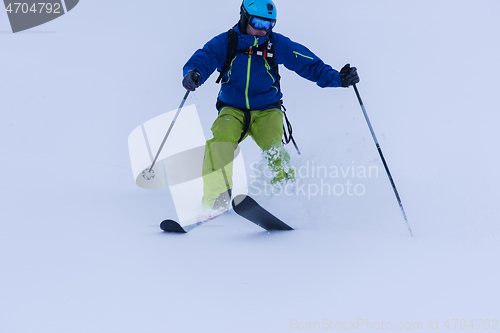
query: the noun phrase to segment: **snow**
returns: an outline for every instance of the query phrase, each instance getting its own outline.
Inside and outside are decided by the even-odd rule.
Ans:
[[[127,148],[127,136],[138,125],[178,106],[185,91],[180,84],[183,64],[196,49],[238,20],[239,1],[175,3],[153,0],[142,3],[86,0],[62,17],[33,29],[12,35],[6,14],[0,14],[0,102],[2,117],[0,125],[1,170],[4,175],[0,192],[0,332],[275,332],[332,330],[336,329],[374,331],[393,328],[413,332],[437,328],[446,331],[446,320],[461,319],[478,327],[479,319],[499,320],[500,272],[498,265],[500,231],[498,153],[500,115],[497,106],[500,49],[498,42],[500,3],[494,0],[397,2],[364,0],[352,2],[277,0],[279,21],[276,30],[304,44],[337,70],[348,62],[357,67],[361,78],[358,87],[397,186],[415,236],[410,237],[353,90],[349,89],[322,89],[283,68],[281,72],[285,103],[302,155],[298,156],[291,145],[287,147],[297,167],[313,165],[331,168],[378,167],[378,177],[302,177],[305,192],[323,184],[363,184],[364,195],[294,195],[256,196],[261,204],[293,226],[296,231],[267,233],[231,212],[184,235],[160,233],[158,223],[176,213],[168,190],[143,190],[134,184]],[[218,88],[215,75],[189,98],[188,104],[195,103],[207,138],[216,113],[214,106]],[[249,139],[241,144],[250,176],[251,164],[260,160],[259,148]]]

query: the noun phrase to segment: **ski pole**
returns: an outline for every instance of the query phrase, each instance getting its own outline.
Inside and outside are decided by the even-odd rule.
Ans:
[[[171,123],[163,140],[153,161],[151,165],[148,169],[143,171],[143,177],[148,180],[152,178],[154,178],[154,173],[152,170],[156,162],[171,131],[176,121],[176,120],[180,113],[187,99],[190,92],[191,91],[187,90],[177,111]]]
[[[358,90],[355,84],[353,86],[358,100],[369,128],[372,136],[375,142],[377,149],[382,161],[387,174],[390,181],[396,197],[400,208],[407,226],[411,236],[414,237],[411,229],[404,209],[398,192],[394,181],[390,172],[387,164],[372,126],[367,114],[366,110],[362,101]]]

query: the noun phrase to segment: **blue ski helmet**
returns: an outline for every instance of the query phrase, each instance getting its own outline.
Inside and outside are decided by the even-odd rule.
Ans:
[[[276,6],[273,1],[269,0],[243,0],[241,7],[241,13],[248,17],[251,16],[255,16],[271,20],[276,20],[277,16]]]
[[[271,0],[243,0],[240,10],[240,17],[239,26],[241,31],[245,31],[248,23],[258,23],[253,27],[257,29],[262,29],[264,28],[268,31],[272,30],[276,22],[277,13],[275,3]],[[259,19],[262,18],[263,20]]]

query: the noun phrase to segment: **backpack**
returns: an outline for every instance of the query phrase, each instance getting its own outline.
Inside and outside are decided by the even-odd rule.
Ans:
[[[270,67],[274,70],[278,87],[281,78],[279,74],[279,70],[274,57],[273,33],[269,31],[269,39],[264,44],[260,45],[255,49],[247,50],[238,50],[237,47],[238,40],[236,31],[232,28],[227,31],[228,41],[227,54],[219,76],[215,82],[219,84],[223,77],[226,73],[232,61],[237,54],[237,53],[254,54],[264,57],[267,61]],[[292,135],[292,127],[287,117],[285,108],[282,101],[275,103],[275,106],[283,111],[286,127],[283,125],[284,130],[282,143],[286,146],[291,140],[299,155],[301,154],[299,149]],[[245,114],[245,128],[238,142],[241,142],[246,134],[250,123],[250,116],[248,110],[242,110]],[[219,110],[223,107],[224,103],[218,99],[216,108]],[[287,129],[288,131],[288,137],[287,134]]]

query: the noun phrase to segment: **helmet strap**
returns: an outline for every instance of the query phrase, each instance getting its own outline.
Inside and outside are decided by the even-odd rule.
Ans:
[[[238,23],[238,27],[241,33],[246,34],[247,34],[247,32],[248,18],[242,13],[240,16],[240,21]]]
[[[248,13],[244,7],[243,2],[240,8],[240,20],[238,24],[238,27],[241,33],[246,34],[247,34],[247,28],[248,22],[250,17]]]

